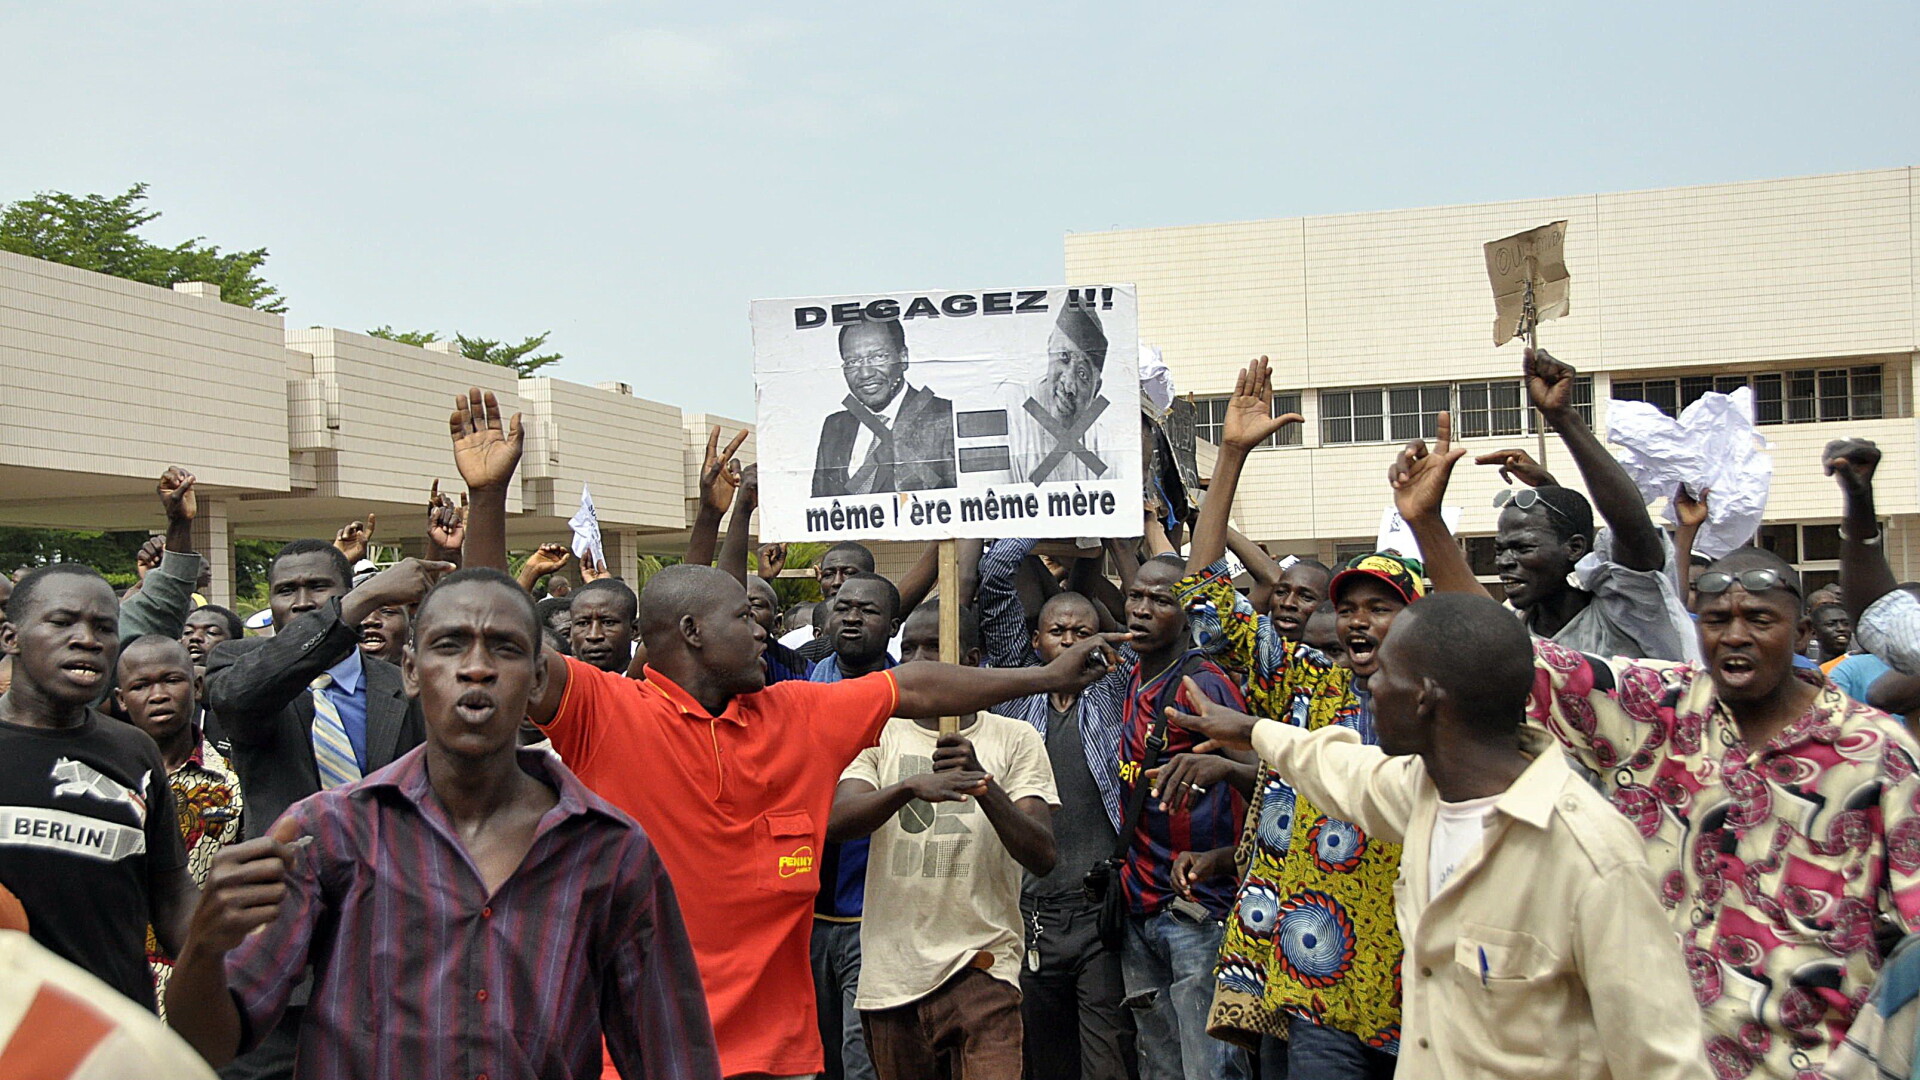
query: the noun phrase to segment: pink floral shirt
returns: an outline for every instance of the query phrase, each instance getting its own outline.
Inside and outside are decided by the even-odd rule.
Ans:
[[[1730,713],[1718,704],[1708,672],[1690,664],[1621,659],[1602,661],[1536,639],[1539,672],[1529,712],[1583,764],[1597,772],[1612,801],[1642,835],[1703,1011],[1708,1057],[1718,1077],[1814,1078],[1870,994],[1887,944],[1920,924],[1920,744],[1885,714],[1849,699],[1815,670],[1794,673],[1821,688],[1808,712],[1758,750],[1746,745]]]

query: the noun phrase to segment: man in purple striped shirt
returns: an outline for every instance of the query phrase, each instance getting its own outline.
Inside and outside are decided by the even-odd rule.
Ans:
[[[296,1075],[303,1080],[508,1080],[599,1076],[602,1035],[623,1078],[716,1080],[719,1066],[701,981],[671,884],[649,840],[629,817],[589,791],[554,756],[517,747],[518,725],[546,679],[538,621],[528,594],[498,570],[475,568],[449,575],[421,604],[402,666],[408,693],[418,695],[428,728],[426,744],[358,783],[323,792],[294,805],[266,836],[225,850],[217,857],[168,991],[169,1020],[209,1061],[220,1065],[274,1024],[308,964],[315,984],[301,1027]]]

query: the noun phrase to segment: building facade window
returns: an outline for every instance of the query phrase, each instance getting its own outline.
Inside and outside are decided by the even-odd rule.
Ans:
[[[1652,404],[1671,417],[1709,392],[1729,393],[1749,385],[1753,391],[1756,423],[1765,425],[1876,419],[1884,417],[1883,372],[1880,364],[1842,368],[1814,369],[1746,375],[1703,375],[1656,379],[1615,379],[1612,385],[1612,397],[1618,400],[1637,400]]]
[[[1195,429],[1197,437],[1217,446],[1221,444],[1224,419],[1230,399],[1229,395],[1192,398],[1195,411]],[[1303,395],[1300,391],[1275,392],[1272,404],[1272,416],[1301,412]],[[1288,426],[1261,444],[1262,447],[1281,446],[1297,446],[1302,444],[1303,425]]]
[[[1528,405],[1523,382],[1513,379],[1319,391],[1322,444],[1327,445],[1376,442],[1404,442],[1416,438],[1433,438],[1437,433],[1437,415],[1443,411],[1452,411],[1455,437],[1468,438],[1515,436],[1544,429],[1544,421]],[[1590,426],[1593,421],[1593,382],[1590,376],[1577,376],[1572,394],[1575,410]]]

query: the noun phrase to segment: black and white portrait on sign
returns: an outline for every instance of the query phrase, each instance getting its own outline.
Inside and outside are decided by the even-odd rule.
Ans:
[[[1092,287],[881,295],[755,302],[752,307],[761,476],[761,534],[778,540],[1127,535],[1138,529],[1141,495],[1136,297],[1131,286]]]
[[[897,320],[849,322],[838,330],[838,348],[847,392],[842,410],[827,417],[820,430],[812,486],[813,496],[861,495],[885,492],[950,488],[956,485],[953,403],[923,387],[913,386],[909,378],[910,356],[903,325]]]

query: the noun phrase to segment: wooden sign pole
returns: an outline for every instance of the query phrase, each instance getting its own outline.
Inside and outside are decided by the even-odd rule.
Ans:
[[[944,538],[940,543],[938,555],[939,635],[941,662],[960,663],[960,626],[959,569],[957,540]],[[943,716],[939,722],[939,732],[943,735],[958,733],[961,719],[956,716]]]

